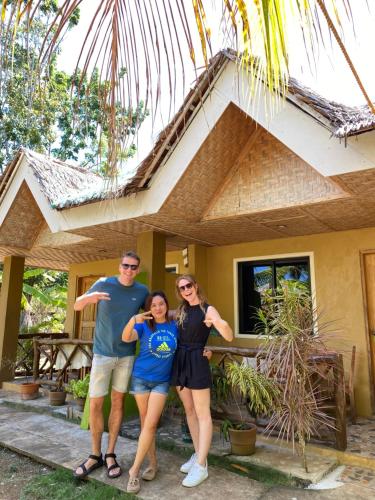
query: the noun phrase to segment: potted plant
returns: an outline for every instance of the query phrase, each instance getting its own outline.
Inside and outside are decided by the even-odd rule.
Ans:
[[[71,380],[68,385],[68,391],[72,393],[74,399],[78,407],[82,410],[84,409],[86,398],[88,394],[89,389],[90,375],[88,374],[82,379]]]
[[[321,316],[314,308],[312,299],[309,289],[300,283],[284,282],[274,293],[266,296],[263,306],[258,312],[259,324],[258,333],[262,334],[263,339],[259,359],[267,375],[277,380],[282,388],[281,410],[273,414],[267,428],[269,432],[274,431],[278,432],[279,437],[290,440],[302,457],[304,467],[307,472],[307,465],[305,449],[307,442],[313,434],[319,435],[322,428],[333,428],[332,419],[324,411],[327,397],[321,387],[324,383],[324,374],[314,360],[316,354],[324,354],[329,352],[326,346],[327,333],[331,333],[332,323],[324,323]],[[319,335],[317,321],[319,317]]]
[[[66,396],[66,392],[63,386],[62,381],[63,380],[59,379],[55,387],[51,388],[48,392],[49,399],[50,405],[55,406],[60,406],[65,404]]]
[[[221,375],[222,379],[214,381],[216,397],[218,397],[217,390],[219,384],[222,392],[220,397],[226,404],[221,404],[225,417],[221,426],[221,431],[224,437],[230,441],[232,454],[239,455],[249,455],[255,452],[256,435],[257,429],[255,422],[257,415],[269,415],[277,410],[280,404],[280,390],[277,384],[261,372],[246,364],[232,361],[225,365],[224,371]]]
[[[39,397],[39,383],[32,381],[27,381],[20,384],[20,389],[21,399],[24,400],[31,400],[35,399]]]

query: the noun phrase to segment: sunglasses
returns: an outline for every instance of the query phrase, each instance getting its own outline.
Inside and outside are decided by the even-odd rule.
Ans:
[[[180,291],[183,291],[191,289],[193,287],[193,283],[187,283],[186,285],[182,285],[178,287]]]
[[[129,269],[129,268],[133,271],[137,270],[139,266],[137,263],[137,265],[133,264],[121,263],[121,267],[125,270]]]

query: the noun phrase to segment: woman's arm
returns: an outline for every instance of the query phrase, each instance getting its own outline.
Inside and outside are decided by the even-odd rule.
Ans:
[[[132,342],[138,340],[138,334],[136,330],[134,329],[134,325],[137,323],[143,323],[146,319],[150,319],[152,317],[149,312],[145,312],[137,315],[135,315],[132,317],[124,328],[122,335],[122,341],[127,342]]]
[[[216,309],[212,306],[209,306],[207,310],[206,315],[204,322],[209,327],[213,325],[223,338],[229,342],[233,340],[233,332],[228,323],[220,317],[220,315]]]

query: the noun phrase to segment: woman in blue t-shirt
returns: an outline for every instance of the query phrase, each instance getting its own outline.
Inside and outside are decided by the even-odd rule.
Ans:
[[[170,383],[173,359],[177,346],[178,331],[175,321],[168,321],[168,301],[163,291],[155,291],[146,300],[144,313],[133,316],[124,329],[122,336],[123,342],[133,342],[139,339],[140,343],[140,350],[134,364],[129,392],[134,395],[139,411],[141,423],[141,429],[136,456],[133,464],[129,471],[129,479],[127,491],[136,494],[140,489],[139,470],[147,453],[149,460],[149,467],[142,473],[142,478],[146,480],[154,479],[157,469],[157,463],[155,447],[155,435],[158,423],[166,401]]]

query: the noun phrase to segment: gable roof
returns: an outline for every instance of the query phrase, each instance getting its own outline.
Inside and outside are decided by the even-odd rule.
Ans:
[[[169,155],[184,134],[191,121],[213,87],[215,80],[228,62],[237,60],[237,54],[232,50],[223,50],[213,57],[208,68],[199,76],[194,87],[190,90],[183,103],[169,124],[160,133],[152,150],[136,169],[135,173],[126,178],[119,184],[115,185],[96,174],[85,169],[73,166],[59,160],[22,148],[5,170],[0,179],[0,203],[8,184],[20,162],[21,156],[25,156],[39,184],[41,190],[48,200],[51,207],[58,210],[81,205],[110,198],[123,197],[146,188],[154,174]],[[287,101],[293,104],[316,120],[338,138],[345,138],[375,129],[375,116],[367,106],[351,107],[327,100],[291,77],[288,88]]]

